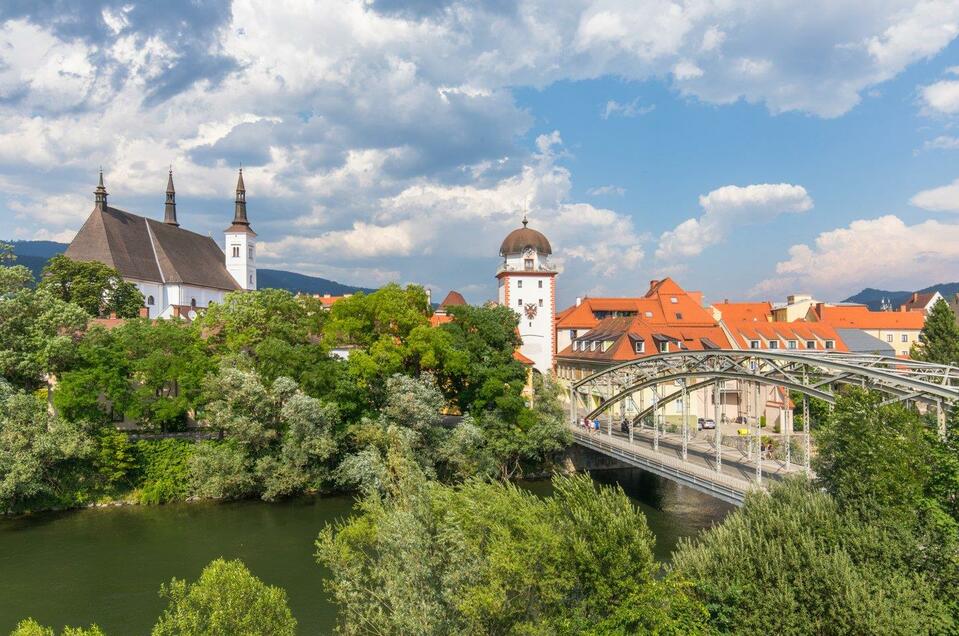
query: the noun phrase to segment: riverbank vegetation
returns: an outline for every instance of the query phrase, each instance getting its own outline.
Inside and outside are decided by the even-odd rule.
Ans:
[[[192,321],[138,319],[139,292],[105,265],[53,259],[36,286],[28,270],[9,262],[9,249],[0,254],[0,439],[7,440],[0,452],[0,510],[10,512],[75,507],[117,500],[141,503],[161,503],[197,497],[220,499],[255,497],[271,500],[303,493],[355,488],[359,475],[378,471],[387,441],[396,436],[407,440],[426,476],[450,482],[476,476],[512,477],[545,469],[570,441],[552,385],[538,379],[534,387],[527,386],[527,369],[512,357],[518,343],[516,314],[504,307],[453,307],[453,322],[431,327],[431,308],[422,287],[389,285],[376,292],[344,298],[327,310],[318,299],[273,289],[231,294]],[[464,416],[458,427],[443,426],[443,413]],[[136,440],[116,427],[136,431]],[[120,323],[105,317],[126,316]]]

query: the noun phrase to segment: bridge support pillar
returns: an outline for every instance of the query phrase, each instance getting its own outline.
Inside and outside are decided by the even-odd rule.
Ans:
[[[811,474],[811,424],[809,412],[808,398],[803,396],[803,423],[804,449],[804,463],[805,473],[808,478]]]
[[[790,430],[791,426],[787,422],[787,407],[788,393],[784,393],[784,397],[782,406],[780,412],[781,427],[783,432],[785,448],[785,466],[787,471],[791,469],[791,441]]]
[[[947,438],[946,418],[946,413],[941,399],[937,401],[937,426],[939,439],[943,441]]]
[[[722,451],[721,444],[722,436],[720,418],[720,397],[719,380],[713,386],[714,407],[715,441],[715,469],[717,472],[722,470]]]
[[[759,407],[760,403],[760,389],[758,383],[754,383],[753,389],[754,403],[756,410],[756,415],[755,419],[756,425],[756,442],[757,446],[756,453],[756,480],[757,484],[762,484],[762,469],[763,451],[762,442],[761,419],[761,411]]]
[[[575,425],[579,425],[578,418],[576,394],[575,390],[571,383],[570,390],[570,412],[571,422]]]
[[[688,427],[689,411],[688,395],[686,387],[686,381],[685,378],[682,382],[682,415],[683,419],[682,428],[682,459],[686,462],[688,454],[688,447],[689,431]]]

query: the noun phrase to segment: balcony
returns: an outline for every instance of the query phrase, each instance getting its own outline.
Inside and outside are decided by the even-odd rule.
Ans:
[[[548,263],[542,263],[538,266],[530,268],[519,266],[514,266],[503,263],[496,269],[496,274],[507,273],[555,273],[559,270],[553,265]]]

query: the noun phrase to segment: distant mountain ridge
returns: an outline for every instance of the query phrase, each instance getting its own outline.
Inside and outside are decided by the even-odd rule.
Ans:
[[[349,285],[326,279],[283,270],[265,269],[257,269],[258,284],[260,288],[270,288],[283,289],[296,293],[341,295],[362,292],[370,293],[373,289]],[[17,258],[15,263],[28,267],[33,273],[38,280],[48,259],[67,250],[68,244],[52,241],[9,241]]]
[[[885,298],[894,309],[898,309],[900,305],[906,302],[912,295],[913,291],[890,291],[871,288],[867,288],[848,298],[844,302],[865,304],[874,310],[879,310]],[[916,291],[920,293],[926,293],[938,291],[943,297],[950,298],[959,291],[959,282],[952,282],[933,285]]]

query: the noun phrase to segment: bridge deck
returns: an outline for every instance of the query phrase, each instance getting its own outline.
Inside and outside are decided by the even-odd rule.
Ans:
[[[744,453],[736,449],[722,447],[722,470],[715,471],[715,450],[707,436],[711,431],[700,432],[699,437],[690,440],[687,446],[687,461],[682,459],[681,438],[674,434],[660,434],[658,451],[654,449],[654,432],[635,429],[632,444],[626,434],[604,430],[597,432],[587,432],[582,426],[570,426],[574,439],[579,445],[693,488],[734,504],[741,504],[747,492],[762,488],[768,479],[781,479],[784,475],[803,474],[803,467],[793,464],[788,470],[783,462],[776,460],[763,460],[762,465],[763,485],[757,484],[755,460],[749,460]]]

